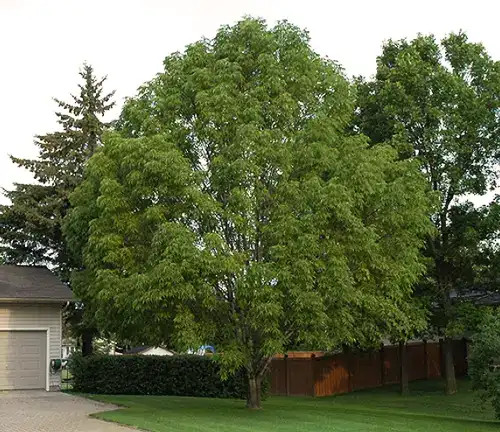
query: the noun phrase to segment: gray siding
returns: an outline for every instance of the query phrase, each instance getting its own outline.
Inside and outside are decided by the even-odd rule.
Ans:
[[[0,305],[0,330],[11,329],[43,329],[48,328],[50,337],[49,346],[50,359],[57,359],[61,358],[61,348],[62,334],[61,319],[62,305],[58,304],[16,304],[4,303]],[[49,380],[49,384],[51,388],[58,388],[60,385],[60,373],[50,373]]]

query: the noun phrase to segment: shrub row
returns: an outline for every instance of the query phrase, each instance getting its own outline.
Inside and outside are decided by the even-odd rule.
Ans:
[[[70,370],[73,376],[73,391],[94,394],[162,395],[246,399],[248,386],[245,371],[241,370],[226,380],[221,380],[219,364],[210,358],[192,355],[178,356],[119,356],[96,355],[87,357],[75,356],[70,363]],[[263,394],[267,390],[263,384]]]

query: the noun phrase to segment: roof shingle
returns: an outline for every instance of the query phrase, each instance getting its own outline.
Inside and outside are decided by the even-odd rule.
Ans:
[[[64,302],[72,299],[72,291],[64,284],[46,267],[6,265],[0,265],[0,300],[28,300],[51,301],[59,301]]]

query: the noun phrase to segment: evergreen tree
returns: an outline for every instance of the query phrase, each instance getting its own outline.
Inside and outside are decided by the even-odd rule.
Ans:
[[[55,98],[59,111],[55,112],[61,130],[43,135],[36,136],[35,143],[39,151],[38,158],[32,159],[11,158],[15,164],[30,171],[36,182],[32,184],[15,184],[14,190],[4,191],[4,195],[10,200],[10,204],[0,206],[0,226],[1,250],[5,264],[46,265],[55,271],[63,281],[69,281],[70,272],[79,266],[80,258],[68,252],[61,231],[61,223],[69,208],[69,195],[81,181],[86,162],[101,144],[101,135],[107,127],[102,118],[114,105],[112,99],[114,92],[104,93],[103,87],[106,77],[99,79],[95,76],[92,66],[84,64],[80,72],[82,81],[79,85],[79,94],[73,95],[70,104]]]

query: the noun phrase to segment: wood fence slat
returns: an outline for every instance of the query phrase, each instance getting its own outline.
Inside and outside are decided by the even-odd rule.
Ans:
[[[301,396],[325,396],[345,393],[357,390],[399,383],[400,377],[400,359],[398,346],[384,346],[379,351],[364,352],[348,350],[338,354],[327,354],[319,352],[309,352],[291,353],[273,358],[270,368],[270,393],[274,395]],[[407,345],[408,368],[409,380],[432,379],[441,377],[441,351],[439,343],[424,342],[420,343],[411,343]],[[467,344],[465,340],[457,340],[453,345],[456,373],[458,377],[467,374]]]

